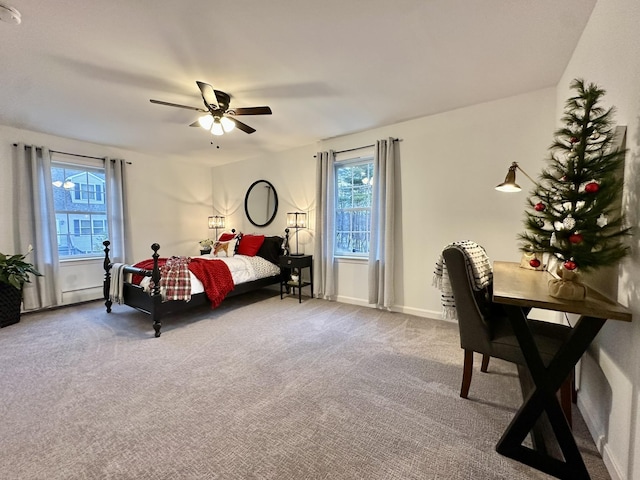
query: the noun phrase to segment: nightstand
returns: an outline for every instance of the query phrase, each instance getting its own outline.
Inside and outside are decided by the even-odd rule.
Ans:
[[[284,290],[294,289],[293,290],[294,295],[296,287],[298,290],[299,303],[301,304],[302,288],[306,286],[310,286],[311,298],[313,298],[313,270],[312,255],[289,255],[287,256],[281,256],[279,263],[284,270],[284,278],[280,284],[280,295],[282,300]],[[302,269],[307,268],[309,269],[309,281],[302,281]],[[294,281],[290,278],[291,274],[298,274],[298,280]]]

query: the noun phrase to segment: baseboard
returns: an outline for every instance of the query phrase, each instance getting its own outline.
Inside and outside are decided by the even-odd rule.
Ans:
[[[393,306],[390,310],[394,312],[398,312],[425,318],[449,321],[456,324],[456,320],[444,319],[440,311],[435,311],[403,306]],[[343,296],[337,296],[336,301],[338,302],[360,306],[376,308],[366,300],[359,298]]]
[[[584,396],[578,395],[577,405],[598,451],[602,457],[606,468],[612,480],[628,480],[626,475],[615,461],[607,442],[605,433],[602,431],[602,427],[596,424],[593,405],[589,401],[584,399]]]
[[[353,297],[341,296],[337,296],[336,299],[337,302],[355,305],[360,306],[371,307],[371,305],[365,300],[359,298]]]
[[[414,307],[398,306],[394,306],[390,310],[407,314],[431,319],[444,320],[441,311],[435,311],[424,309],[419,309]]]

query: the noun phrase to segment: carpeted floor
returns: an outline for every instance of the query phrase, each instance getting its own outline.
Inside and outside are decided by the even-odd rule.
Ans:
[[[521,402],[515,367],[493,358],[487,375],[475,370],[469,400],[459,398],[462,358],[456,324],[313,299],[284,298],[265,290],[226,300],[217,310],[201,310],[185,318],[165,318],[161,338],[155,338],[148,317],[124,306],[114,306],[114,313],[107,315],[101,302],[22,316],[21,323],[0,330],[0,419],[0,478],[5,479],[413,479],[463,480],[478,479],[547,479],[545,475],[495,453],[495,444]],[[576,409],[575,432],[592,478],[605,480],[609,477]]]

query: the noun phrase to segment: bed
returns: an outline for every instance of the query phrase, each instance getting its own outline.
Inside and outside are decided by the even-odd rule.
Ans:
[[[274,284],[280,284],[285,274],[279,265],[278,258],[282,253],[282,246],[287,244],[288,237],[234,234],[232,240],[216,242],[213,253],[190,258],[182,257],[161,258],[159,253],[160,245],[156,243],[151,245],[152,257],[134,265],[127,265],[112,263],[109,256],[111,242],[107,240],[103,242],[105,255],[103,264],[105,272],[103,290],[107,313],[112,313],[112,304],[117,303],[129,306],[150,316],[156,337],[160,337],[163,317],[173,314],[185,313],[196,308],[210,305],[214,309],[223,299],[249,292]],[[168,295],[167,279],[171,274],[171,262],[189,264],[190,291],[186,295],[190,300],[175,300],[174,289]],[[228,271],[218,263],[211,263],[220,261],[227,266]],[[166,276],[164,284],[162,279],[163,272]],[[114,296],[114,290],[119,289],[118,294]],[[233,285],[228,285],[230,276]],[[218,287],[221,281],[224,287]],[[215,296],[210,295],[213,290]]]

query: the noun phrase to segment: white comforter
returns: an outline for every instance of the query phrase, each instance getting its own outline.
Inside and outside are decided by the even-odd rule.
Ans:
[[[235,255],[232,257],[224,257],[216,258],[209,255],[204,255],[197,258],[202,258],[212,260],[220,260],[225,262],[230,270],[234,285],[272,276],[280,274],[280,267],[258,256],[251,257],[242,255]],[[189,272],[191,281],[191,294],[193,295],[204,292],[203,284],[196,277],[193,273]],[[150,277],[145,277],[140,284],[146,291],[149,287]]]

